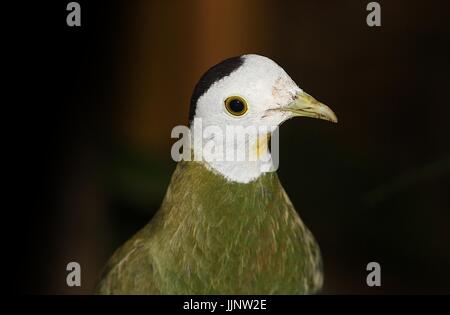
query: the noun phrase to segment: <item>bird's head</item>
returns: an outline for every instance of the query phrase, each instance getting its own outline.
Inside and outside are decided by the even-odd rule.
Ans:
[[[226,134],[225,129],[231,126],[246,128],[248,135],[255,133],[251,128],[258,134],[255,140],[246,140],[244,144],[247,148],[241,148],[237,144],[237,149],[248,153],[256,147],[257,155],[256,161],[227,161],[222,154],[222,160],[208,161],[208,165],[231,180],[239,182],[248,182],[256,178],[262,173],[261,166],[270,155],[269,150],[259,148],[267,144],[267,135],[283,122],[294,117],[312,117],[337,122],[336,116],[330,108],[316,100],[301,89],[282,68],[269,58],[252,54],[227,59],[209,69],[201,78],[195,87],[191,100],[190,115],[191,130],[195,121],[201,121],[202,130],[213,127],[221,130]],[[211,133],[205,137],[215,142],[216,149],[229,149],[226,140]],[[262,135],[260,130],[266,130]]]

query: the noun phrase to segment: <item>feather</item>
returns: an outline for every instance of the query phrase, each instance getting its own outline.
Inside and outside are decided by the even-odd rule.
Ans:
[[[246,184],[228,181],[223,176],[208,169],[200,162],[180,162],[175,171],[161,207],[155,216],[146,226],[114,253],[104,270],[97,288],[98,294],[309,294],[317,292],[322,286],[322,266],[319,248],[312,235],[301,220],[280,183],[275,172],[264,174],[252,182]]]

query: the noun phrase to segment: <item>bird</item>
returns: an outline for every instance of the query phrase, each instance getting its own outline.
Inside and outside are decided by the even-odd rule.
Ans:
[[[303,222],[280,182],[274,167],[273,152],[268,143],[271,135],[270,130],[261,138],[250,137],[242,143],[247,149],[232,144],[236,151],[257,151],[255,160],[219,159],[182,159],[177,164],[160,207],[150,222],[116,250],[105,266],[95,290],[97,294],[283,294],[315,294],[320,292],[323,284],[323,269],[320,249],[313,235]],[[292,117],[308,117],[337,122],[337,117],[331,109],[302,90],[278,64],[267,57],[255,54],[247,54],[226,59],[207,70],[196,84],[191,98],[189,114],[189,128],[193,130],[195,121],[201,121],[203,130],[213,125],[221,131],[227,126],[242,127],[278,126]],[[220,137],[211,136],[207,139],[219,150],[233,149]],[[198,140],[194,132],[190,139]]]

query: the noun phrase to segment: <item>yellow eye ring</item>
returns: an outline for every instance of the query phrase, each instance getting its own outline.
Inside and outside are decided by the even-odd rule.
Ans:
[[[234,116],[241,116],[245,114],[247,112],[248,108],[247,101],[243,98],[239,96],[229,96],[225,101],[225,107],[228,112],[229,113]]]

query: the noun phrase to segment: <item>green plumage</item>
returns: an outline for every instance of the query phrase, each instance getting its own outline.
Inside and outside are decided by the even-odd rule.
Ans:
[[[132,238],[116,251],[106,266],[96,292],[102,294],[307,294],[316,292],[322,285],[321,259],[319,249],[312,235],[302,222],[281,185],[275,172],[267,173],[250,183],[244,184],[227,181],[224,177],[209,170],[199,162],[180,162],[175,171],[161,207],[153,219]]]

